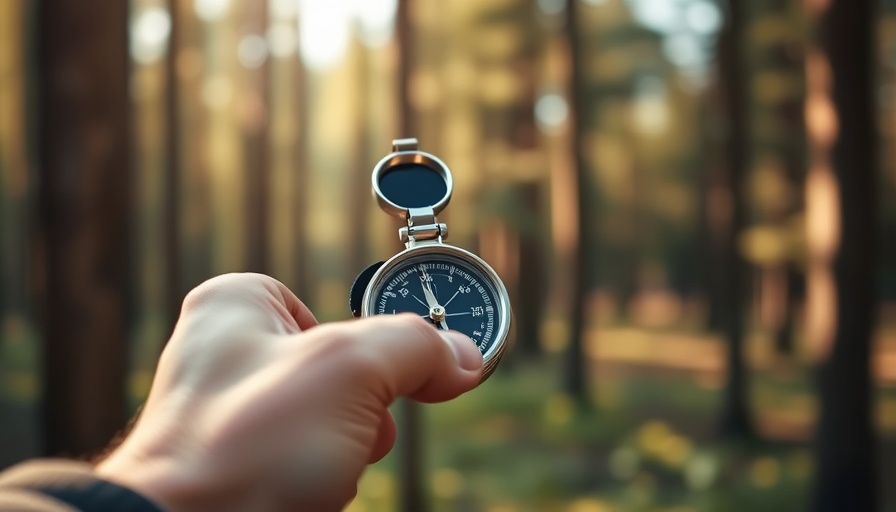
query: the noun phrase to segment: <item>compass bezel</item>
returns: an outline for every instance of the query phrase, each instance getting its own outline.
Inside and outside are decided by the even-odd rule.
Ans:
[[[401,266],[409,259],[427,255],[452,257],[458,259],[479,271],[481,275],[490,281],[486,284],[494,290],[497,304],[495,305],[498,319],[492,343],[483,355],[484,368],[482,377],[483,381],[492,373],[506,350],[511,323],[511,309],[506,288],[495,270],[482,259],[469,251],[452,245],[441,243],[420,243],[406,249],[387,260],[375,273],[365,291],[362,302],[361,317],[374,315],[376,300],[374,293],[395,269]]]

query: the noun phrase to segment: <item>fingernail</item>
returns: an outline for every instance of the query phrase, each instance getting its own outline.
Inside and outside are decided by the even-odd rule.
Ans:
[[[482,366],[482,356],[472,339],[465,335],[456,331],[441,331],[440,333],[452,351],[459,365],[462,369],[470,371],[478,369]]]

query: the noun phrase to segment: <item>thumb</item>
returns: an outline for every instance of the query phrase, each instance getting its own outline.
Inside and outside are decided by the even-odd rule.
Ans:
[[[347,365],[340,373],[362,379],[361,385],[382,392],[383,405],[387,406],[398,397],[405,396],[423,402],[439,402],[451,399],[476,387],[481,379],[483,363],[482,356],[472,339],[456,331],[440,331],[417,315],[402,314],[398,315],[379,315],[358,320],[322,326],[307,332],[305,336],[320,336],[322,345],[345,339],[344,348],[333,362]],[[343,331],[337,335],[334,330]]]

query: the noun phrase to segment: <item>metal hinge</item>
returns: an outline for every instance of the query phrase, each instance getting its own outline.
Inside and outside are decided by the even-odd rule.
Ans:
[[[407,218],[407,226],[399,229],[399,236],[403,244],[411,244],[418,241],[438,240],[440,242],[446,238],[448,234],[447,224],[437,222],[434,211],[431,207],[425,207],[423,208],[409,208]]]

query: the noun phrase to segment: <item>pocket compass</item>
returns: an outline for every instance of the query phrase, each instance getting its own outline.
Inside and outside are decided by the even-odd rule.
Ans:
[[[400,240],[405,244],[405,249],[383,262],[376,262],[360,273],[351,288],[350,307],[354,317],[411,312],[427,319],[437,329],[458,331],[470,337],[480,350],[484,361],[483,381],[493,372],[504,353],[511,320],[511,309],[506,288],[497,273],[483,260],[471,252],[444,242],[448,233],[447,226],[435,218],[448,204],[453,190],[453,179],[448,167],[435,156],[418,150],[418,141],[414,139],[393,140],[393,151],[378,162],[372,172],[373,193],[381,209],[407,222],[399,231]]]

